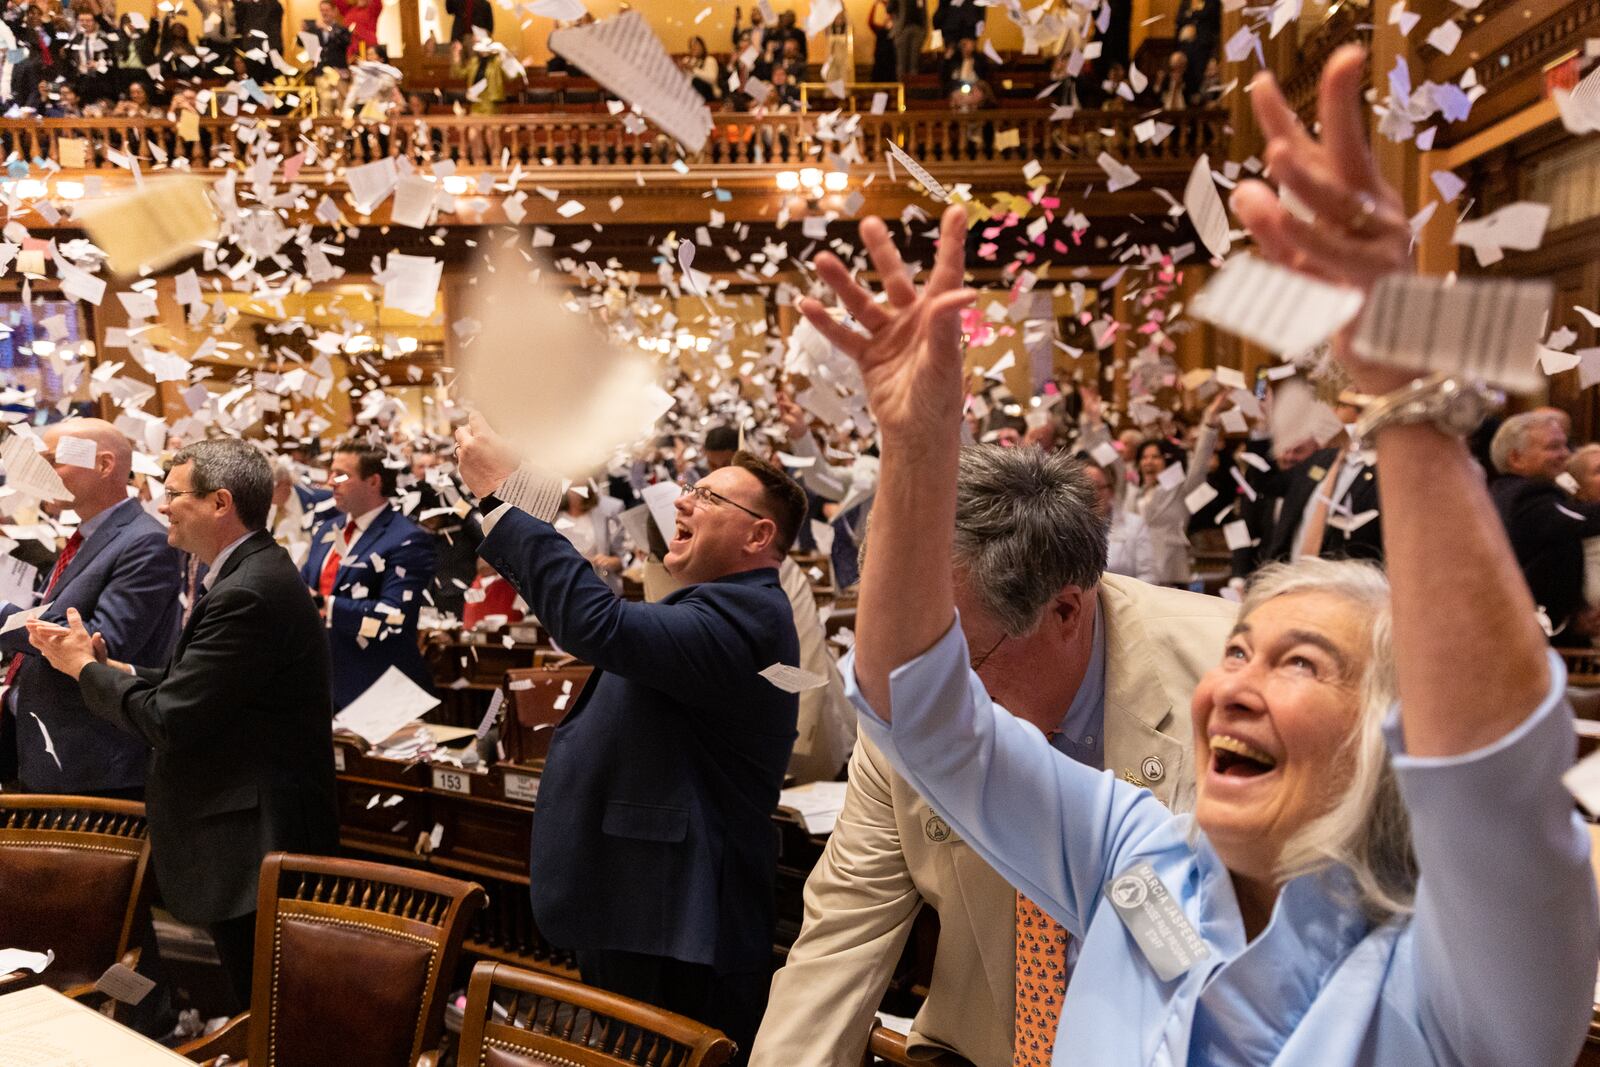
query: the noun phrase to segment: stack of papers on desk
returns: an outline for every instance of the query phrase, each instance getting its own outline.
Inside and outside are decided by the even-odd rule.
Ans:
[[[779,807],[794,812],[799,815],[807,832],[819,836],[830,834],[841,811],[848,782],[813,782],[805,785],[783,790],[780,795]]]

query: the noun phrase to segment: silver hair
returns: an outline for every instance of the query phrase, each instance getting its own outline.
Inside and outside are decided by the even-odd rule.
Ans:
[[[1509,464],[1512,453],[1526,450],[1531,432],[1539,426],[1554,425],[1565,428],[1560,415],[1549,410],[1537,410],[1510,416],[1504,421],[1493,436],[1490,446],[1490,459],[1495,469],[1502,474],[1510,474]]]
[[[1358,719],[1341,755],[1348,769],[1342,792],[1331,808],[1302,827],[1285,846],[1278,860],[1278,875],[1284,881],[1333,866],[1344,867],[1353,877],[1361,906],[1375,923],[1412,910],[1418,876],[1409,823],[1381,726],[1398,695],[1393,651],[1389,585],[1382,571],[1371,563],[1307,558],[1291,564],[1272,564],[1258,572],[1245,594],[1240,614],[1241,622],[1268,601],[1288,594],[1316,592],[1341,597],[1361,610],[1367,619],[1367,650],[1360,670]]]
[[[1096,494],[1080,462],[1035,447],[1007,448],[994,445],[972,445],[961,449],[953,559],[984,609],[1011,637],[1024,637],[1036,628],[1045,609],[1066,585],[1087,589],[1097,584],[1106,566],[1108,526],[1095,509]]]
[[[271,466],[261,450],[248,442],[230,437],[195,442],[178,451],[171,459],[168,469],[192,462],[191,479],[193,489],[205,494],[226,488],[232,498],[234,509],[242,524],[250,531],[264,530],[271,505],[274,484]]]

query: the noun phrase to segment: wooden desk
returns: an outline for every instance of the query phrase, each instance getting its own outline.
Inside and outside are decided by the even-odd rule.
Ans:
[[[77,1067],[82,1064],[114,1064],[118,1067],[168,1067],[175,1064],[193,1067],[192,1062],[100,1014],[42,985],[0,996],[0,1067],[25,1064],[31,1067]]]

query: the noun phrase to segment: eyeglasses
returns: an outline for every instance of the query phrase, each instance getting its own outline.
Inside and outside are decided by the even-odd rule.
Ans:
[[[720,504],[731,506],[759,520],[765,519],[772,521],[767,517],[724,496],[705,486],[698,485],[684,487],[684,494],[692,497],[696,507],[709,506]]]
[[[986,652],[972,660],[970,666],[972,671],[977,672],[1006,640],[1009,635],[1003,634]]]
[[[205,496],[216,490],[176,490],[166,489],[166,495],[170,498],[174,498],[186,495]]]

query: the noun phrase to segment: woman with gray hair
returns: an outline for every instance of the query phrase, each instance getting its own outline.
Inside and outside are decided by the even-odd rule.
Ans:
[[[1308,560],[1264,572],[1250,593],[1218,665],[1196,688],[1191,707],[1199,795],[1193,817],[1171,815],[1142,789],[1059,756],[1036,729],[997,708],[970,667],[947,576],[935,564],[949,552],[962,389],[963,212],[946,212],[936,264],[925,289],[916,291],[880,220],[864,221],[861,235],[888,293],[878,306],[832,255],[816,266],[866,333],[835,327],[810,300],[801,311],[860,363],[882,440],[881,478],[851,660],[843,664],[864,731],[971,847],[1080,941],[1080,953],[1062,1009],[1054,1062],[1113,1067],[1160,1065],[1563,1065],[1573,1062],[1589,1021],[1600,935],[1587,833],[1560,781],[1575,748],[1561,662],[1547,649],[1504,532],[1450,411],[1408,411],[1376,430],[1390,582],[1364,564]],[[1312,226],[1289,214],[1266,185],[1243,183],[1233,203],[1269,259],[1363,289],[1406,264],[1410,233],[1400,197],[1380,179],[1367,147],[1359,99],[1364,53],[1347,47],[1330,58],[1323,75],[1320,142],[1310,138],[1268,75],[1251,87],[1271,173],[1326,220]],[[1343,359],[1361,391],[1382,395],[1406,385],[1412,376]]]

